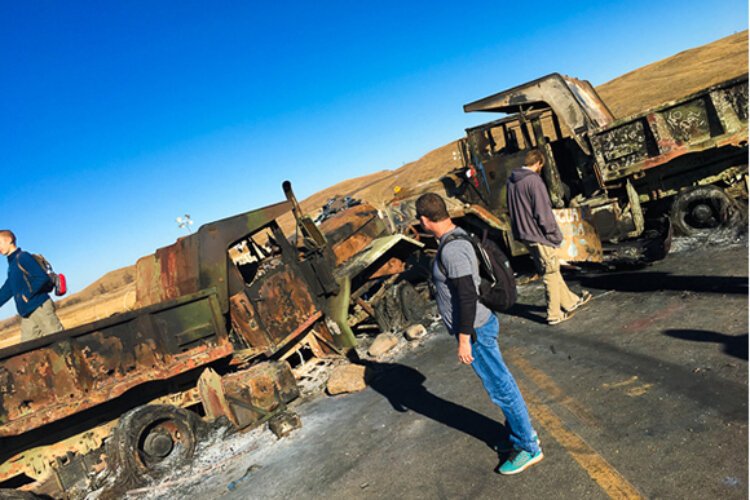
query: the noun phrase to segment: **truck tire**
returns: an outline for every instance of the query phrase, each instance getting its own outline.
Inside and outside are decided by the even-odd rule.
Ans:
[[[425,321],[429,306],[427,302],[412,284],[408,282],[404,282],[400,287],[399,294],[402,314],[406,323],[404,327]]]
[[[194,455],[200,432],[205,425],[198,415],[188,410],[170,405],[144,405],[131,410],[121,417],[108,443],[109,466],[119,474],[121,480],[131,485],[139,485],[161,478],[178,467],[189,463]]]
[[[680,193],[675,199],[671,209],[671,219],[675,230],[681,235],[693,236],[725,228],[732,227],[740,222],[742,218],[742,211],[735,201],[731,198],[720,188],[716,186],[703,186]]]

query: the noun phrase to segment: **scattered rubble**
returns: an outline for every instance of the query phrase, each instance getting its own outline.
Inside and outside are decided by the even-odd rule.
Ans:
[[[330,395],[358,392],[366,389],[365,374],[365,366],[350,364],[344,364],[335,368],[328,379],[327,390]]]
[[[388,333],[380,333],[375,339],[369,348],[368,353],[370,356],[377,357],[382,355],[394,348],[398,343],[398,338],[392,334]]]
[[[404,335],[407,340],[412,341],[417,340],[423,337],[427,334],[427,330],[423,325],[418,323],[410,326],[405,330]]]
[[[289,435],[293,431],[302,427],[302,423],[298,414],[290,411],[286,411],[279,414],[269,420],[268,425],[270,430],[280,439]]]

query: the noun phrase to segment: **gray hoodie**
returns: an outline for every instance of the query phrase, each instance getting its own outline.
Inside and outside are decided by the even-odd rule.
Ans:
[[[538,243],[553,247],[559,247],[562,241],[562,234],[552,211],[552,206],[546,186],[541,177],[530,169],[520,168],[512,171],[507,183],[507,202],[510,213],[513,235],[515,239],[529,243]]]

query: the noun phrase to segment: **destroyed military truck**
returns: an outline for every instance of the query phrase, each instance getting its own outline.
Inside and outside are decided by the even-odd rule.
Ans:
[[[426,256],[422,251],[424,244],[409,236],[393,231],[387,218],[374,205],[347,197],[345,206],[338,210],[325,210],[331,206],[330,201],[317,218],[320,229],[332,251],[335,264],[334,274],[341,289],[330,312],[338,319],[337,324],[343,324],[346,320],[350,335],[354,335],[354,329],[362,330],[374,327],[380,332],[399,331],[412,324],[423,322],[428,319],[433,305],[427,285]]]
[[[442,190],[456,201],[453,208],[475,229],[491,230],[512,256],[525,254],[525,247],[512,240],[504,186],[511,171],[521,166],[526,152],[537,147],[547,157],[542,174],[567,241],[559,251],[562,260],[596,261],[629,253],[649,261],[663,258],[670,247],[672,228],[684,234],[694,234],[743,223],[747,212],[748,75],[730,80],[632,116],[616,120],[589,82],[553,73],[539,79],[464,105],[465,112],[490,112],[510,115],[466,130],[466,138],[457,142],[464,166],[441,179]],[[406,190],[396,203],[397,213],[409,210],[400,206],[411,195]],[[599,252],[597,239],[604,244],[604,256]]]
[[[351,292],[404,268],[392,257],[403,237],[378,239],[374,233],[366,237],[367,215],[352,233],[339,233],[338,245],[351,251],[338,257],[312,220],[303,215],[288,183],[284,183],[287,201],[204,225],[197,232],[136,262],[137,309],[0,350],[0,488],[13,488],[54,497],[76,497],[102,485],[115,488],[129,487],[160,476],[191,459],[207,422],[228,421],[237,428],[255,426],[280,414],[299,393],[294,374],[311,359],[343,355],[356,344],[347,316],[353,299]],[[291,211],[296,218],[296,243],[287,240],[277,220]],[[336,262],[357,262],[336,273]],[[366,245],[345,243],[349,235]]]

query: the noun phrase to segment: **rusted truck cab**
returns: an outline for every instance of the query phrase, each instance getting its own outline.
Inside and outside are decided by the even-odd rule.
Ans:
[[[323,245],[301,251],[286,239],[276,220],[295,208],[290,200],[208,224],[194,233],[137,261],[137,309],[0,350],[0,487],[28,490],[57,497],[76,497],[116,476],[127,485],[162,476],[191,457],[205,422],[223,417],[239,428],[256,425],[273,417],[299,394],[292,369],[304,356],[291,356],[304,350],[308,356],[334,356],[343,353],[353,342],[324,313],[329,300],[340,291],[333,274],[334,254]]]
[[[630,117],[616,119],[588,82],[558,74],[553,74],[464,105],[465,112],[505,113],[506,117],[466,130],[466,138],[458,143],[466,167],[444,179],[451,193],[466,203],[479,205],[487,209],[506,227],[507,217],[505,186],[510,172],[522,165],[525,154],[535,147],[545,153],[546,163],[542,173],[555,209],[571,209],[593,226],[602,242],[618,243],[629,239],[649,237],[663,238],[662,249],[648,247],[655,258],[665,255],[671,234],[663,223],[653,232],[647,226],[664,214],[671,215],[671,222],[684,232],[714,228],[728,223],[731,211],[741,211],[735,200],[746,198],[747,154],[747,76],[742,76]],[[513,254],[522,253],[524,249],[510,241],[508,246]]]

